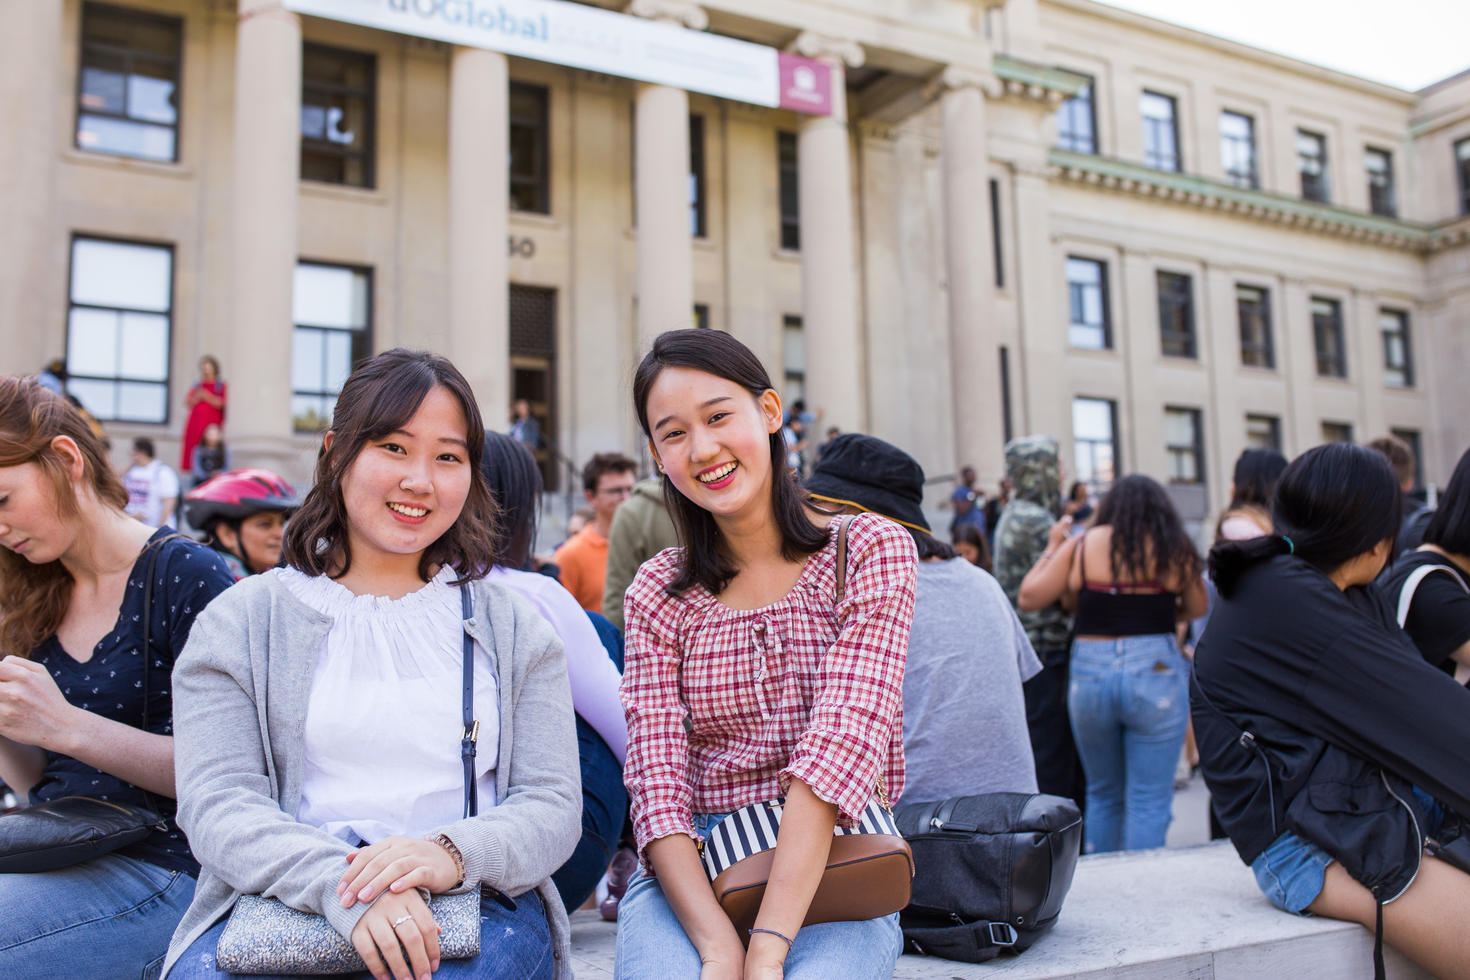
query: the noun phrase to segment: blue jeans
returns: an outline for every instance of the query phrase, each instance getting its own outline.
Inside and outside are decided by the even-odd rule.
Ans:
[[[622,769],[612,751],[605,742],[583,718],[577,716],[576,720],[582,784],[582,836],[571,857],[551,876],[567,910],[574,911],[586,901],[607,869],[620,838],[628,810],[628,796],[623,782]]]
[[[152,980],[158,976],[171,937],[193,896],[195,879],[185,873],[166,870],[139,859],[109,854],[82,864],[47,872],[0,875],[0,977]]]
[[[481,902],[481,954],[474,959],[454,960],[444,959],[433,977],[437,980],[549,980],[555,975],[549,927],[541,897],[533,890],[515,898],[516,909],[511,911],[488,897]],[[227,922],[226,918],[201,935],[182,955],[169,974],[169,980],[215,980],[239,975],[222,972],[215,965],[215,950]],[[371,980],[371,974],[365,971],[342,975],[347,980]],[[258,980],[287,980],[251,974]]]
[[[1158,634],[1105,640],[1078,640],[1073,644],[1068,702],[1073,729],[1087,780],[1085,836],[1087,853],[1163,847],[1171,817],[1174,774],[1187,728],[1189,710],[1185,661],[1171,635]]]
[[[1308,915],[1307,908],[1321,893],[1325,880],[1325,870],[1334,860],[1320,847],[1289,831],[1282,834],[1251,863],[1250,867],[1263,894],[1280,909],[1293,914]]]
[[[619,907],[614,976],[618,980],[682,980],[700,976],[701,958],[665,897],[657,880],[640,870],[634,873]],[[784,976],[788,980],[884,980],[892,976],[903,943],[897,914],[874,919],[803,926],[794,937],[794,944],[785,961]],[[702,835],[725,815],[695,815],[695,830]]]

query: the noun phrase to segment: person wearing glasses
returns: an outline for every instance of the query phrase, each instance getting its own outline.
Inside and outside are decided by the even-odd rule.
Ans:
[[[631,493],[636,480],[637,463],[621,453],[600,453],[593,456],[582,470],[584,496],[594,513],[593,521],[555,551],[555,561],[561,568],[560,581],[586,611],[601,613],[608,551],[608,541],[614,514]]]

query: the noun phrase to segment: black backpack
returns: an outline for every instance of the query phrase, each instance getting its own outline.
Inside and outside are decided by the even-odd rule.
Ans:
[[[900,913],[905,950],[959,961],[979,963],[995,958],[1004,948],[1019,954],[1054,926],[1074,874],[1082,845],[1082,819],[1077,805],[1069,799],[1044,794],[994,793],[897,807],[894,814],[899,829],[911,846],[915,868],[910,905]]]

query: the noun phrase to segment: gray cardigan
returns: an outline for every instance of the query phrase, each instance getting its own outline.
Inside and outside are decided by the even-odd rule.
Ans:
[[[342,909],[335,892],[351,846],[294,818],[300,799],[306,712],[315,664],[332,622],[296,598],[273,572],[247,578],[219,596],[199,615],[173,673],[174,748],[180,823],[202,868],[193,900],[174,934],[164,966],[164,976],[191,943],[228,913],[242,894],[264,894],[299,910],[323,915],[346,938],[368,906]],[[581,835],[580,775],[572,705],[561,641],[528,602],[503,586],[480,580],[472,584],[475,614],[466,627],[496,663],[500,716],[497,806],[437,829],[454,840],[464,857],[467,889],[483,881],[514,897],[536,887],[547,909],[558,980],[571,977],[568,918],[549,876],[569,858]]]

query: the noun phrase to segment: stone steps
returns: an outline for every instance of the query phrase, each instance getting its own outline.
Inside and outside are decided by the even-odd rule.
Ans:
[[[1228,842],[1193,847],[1082,858],[1057,927],[1024,954],[976,965],[910,955],[902,957],[893,976],[899,980],[991,980],[1051,980],[1057,978],[1156,980],[1337,980],[1372,976],[1372,935],[1360,926],[1324,919],[1289,916],[1269,905]],[[602,922],[595,912],[585,911],[573,915],[572,950],[576,975],[583,980],[612,977],[615,925]],[[1390,980],[1433,980],[1387,946],[1386,959]]]

